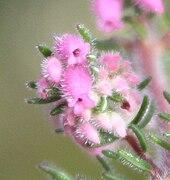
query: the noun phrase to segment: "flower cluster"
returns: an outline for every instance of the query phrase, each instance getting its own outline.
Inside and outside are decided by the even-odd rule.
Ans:
[[[124,13],[123,10],[123,6],[125,6],[127,2],[124,2],[127,0],[93,0],[93,10],[98,20],[97,24],[98,28],[105,32],[111,32],[116,29],[121,29],[123,26],[123,17]],[[138,6],[144,11],[146,12],[150,12],[154,13],[161,14],[164,12],[164,6],[162,0],[133,0],[133,3]]]
[[[102,134],[106,132],[112,134],[115,138],[124,138],[127,134],[126,130],[129,123],[136,113],[141,102],[140,96],[136,87],[139,82],[138,78],[132,70],[130,61],[124,60],[118,52],[112,52],[102,53],[96,57],[94,54],[94,47],[93,43],[87,42],[80,36],[69,34],[65,34],[59,37],[55,37],[55,43],[53,49],[44,59],[42,63],[42,76],[36,84],[39,97],[44,102],[51,103],[51,116],[54,116],[63,129],[65,133],[72,137],[77,142],[94,153],[98,153],[102,150],[101,146],[108,147],[107,143],[102,143]]]

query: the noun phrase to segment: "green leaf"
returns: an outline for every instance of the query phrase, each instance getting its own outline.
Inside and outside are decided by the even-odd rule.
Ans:
[[[166,141],[162,140],[156,136],[155,135],[151,135],[150,134],[149,139],[159,145],[163,148],[170,151],[170,143],[169,145]]]
[[[170,104],[170,93],[166,91],[164,91],[163,94],[168,103]]]
[[[55,132],[58,133],[63,133],[64,131],[64,129],[62,128],[59,128],[55,129]]]
[[[84,41],[90,44],[93,44],[94,39],[92,37],[90,33],[89,29],[86,28],[84,24],[78,24],[77,27],[77,29],[82,37],[83,37]]]
[[[47,46],[40,44],[38,45],[37,46],[38,50],[40,51],[42,55],[46,58],[50,56],[52,56],[53,53]]]
[[[125,178],[122,178],[119,174],[119,176],[108,174],[110,173],[104,173],[103,176],[106,180],[125,180]],[[126,180],[127,180],[127,179],[126,178]]]
[[[132,167],[136,168],[140,170],[147,171],[151,171],[152,167],[149,163],[142,159],[141,159],[137,156],[130,153],[125,150],[120,150],[117,152],[113,152],[109,150],[104,150],[103,153],[105,156],[113,159],[118,159],[124,164],[130,165],[130,167]]]
[[[94,55],[92,54],[88,54],[90,55],[87,55],[87,59],[91,62],[95,62],[97,59],[98,58]]]
[[[52,177],[53,179],[58,180],[71,180],[71,178],[63,172],[55,167],[51,166],[53,165],[45,164],[46,163],[39,165],[39,168],[44,172]]]
[[[144,80],[138,85],[138,88],[140,91],[146,88],[151,81],[152,79],[151,75],[150,77],[148,77]]]
[[[130,123],[129,128],[132,129],[138,139],[141,146],[144,152],[148,151],[147,150],[147,143],[144,135],[141,131],[136,125],[132,124],[131,125]]]
[[[103,131],[104,130],[100,130],[99,132],[100,140],[100,144],[90,144],[89,147],[96,148],[97,147],[101,147],[105,145],[107,145],[113,143],[114,141],[118,139],[119,138],[112,133]]]
[[[159,116],[160,118],[169,122],[170,122],[170,114],[166,113],[160,113]]]
[[[96,78],[98,76],[99,70],[96,66],[91,65],[90,68],[92,72],[92,73]]]
[[[139,122],[139,120],[140,122],[146,112],[149,104],[149,100],[148,96],[144,96],[141,106],[137,114],[134,119],[133,119],[131,123],[136,124],[140,123]]]
[[[113,92],[111,97],[110,95],[108,98],[113,101],[116,102],[123,102],[124,100],[123,96],[119,93],[117,92]]]
[[[108,150],[103,150],[102,153],[107,157],[115,160],[118,159],[119,159],[119,154],[116,152],[115,152]]]
[[[165,133],[163,134],[166,138],[170,138],[170,133]]]
[[[98,107],[100,112],[105,112],[107,110],[108,106],[107,96],[102,96],[100,100],[99,106]]]
[[[153,101],[151,101],[151,104],[150,102],[147,108],[147,110],[142,119],[138,124],[139,129],[140,128],[144,128],[151,120],[155,110],[155,102]]]
[[[52,88],[47,88],[44,90],[47,94],[52,95],[57,95],[61,94],[61,93],[58,87],[50,87]]]
[[[62,103],[64,104],[61,104],[54,108],[50,113],[51,116],[55,116],[62,113],[65,107],[66,107],[66,103]]]
[[[62,98],[59,96],[52,96],[46,99],[39,98],[35,97],[35,98],[26,99],[26,102],[29,104],[45,104],[57,101],[58,100]]]
[[[145,160],[141,159],[137,156],[130,153],[124,150],[119,150],[118,152],[120,159],[120,160],[127,161],[127,163],[128,163],[133,166],[139,169],[139,170],[148,171],[150,172],[152,170],[152,166],[147,162]]]
[[[96,157],[99,162],[100,162],[104,169],[108,172],[112,172],[113,170],[113,169],[110,164],[107,160],[107,159],[102,158],[101,156],[97,155]]]
[[[37,89],[37,82],[35,81],[29,81],[26,83],[26,87],[32,89]]]

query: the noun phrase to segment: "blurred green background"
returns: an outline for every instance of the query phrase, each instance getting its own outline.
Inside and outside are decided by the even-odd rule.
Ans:
[[[35,96],[34,92],[26,90],[25,83],[28,80],[38,79],[40,75],[40,65],[41,59],[35,47],[39,43],[45,43],[50,46],[53,45],[53,35],[65,32],[76,33],[74,26],[77,23],[83,23],[90,27],[92,33],[97,37],[101,37],[101,34],[95,30],[95,22],[90,7],[90,0],[45,0],[0,0],[0,103],[0,180],[46,180],[46,176],[36,168],[38,164],[44,161],[48,161],[53,163],[72,174],[86,174],[93,179],[99,179],[101,168],[96,159],[89,156],[69,139],[61,135],[54,134],[54,126],[50,121],[44,107],[40,106],[32,106],[24,103],[24,98]],[[125,174],[129,174],[129,169],[126,169]]]

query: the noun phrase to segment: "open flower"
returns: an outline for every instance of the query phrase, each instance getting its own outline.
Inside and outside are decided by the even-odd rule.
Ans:
[[[122,8],[123,4],[122,0],[94,0],[93,3],[93,7],[96,17],[97,15],[98,21],[98,28],[105,32],[111,32],[116,29],[119,29],[123,27],[123,23],[121,19],[122,15]]]
[[[77,114],[81,114],[85,108],[92,108],[94,107],[94,103],[90,98],[89,96],[92,88],[92,79],[91,75],[89,71],[86,67],[78,65],[73,65],[75,66],[71,66],[66,69],[66,72],[65,72],[63,81],[62,86],[65,96],[67,96],[68,97],[69,107],[73,107],[74,109],[74,113]]]
[[[89,43],[85,43],[82,38],[78,37],[74,35],[68,34],[67,34],[60,37],[56,38],[56,43],[54,48],[57,54],[60,59],[65,60],[67,61],[68,65],[77,64],[77,63],[82,64],[87,64],[88,62],[86,56],[89,53],[90,49],[90,45]]]
[[[89,97],[87,94],[84,94],[78,97],[78,98],[71,101],[68,106],[70,107],[74,107],[74,114],[78,115],[79,114],[84,113],[82,112],[86,109],[92,109],[94,107],[94,103]]]

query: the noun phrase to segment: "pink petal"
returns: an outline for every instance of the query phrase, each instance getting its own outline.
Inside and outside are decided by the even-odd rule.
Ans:
[[[84,136],[89,140],[96,144],[100,143],[100,139],[97,131],[90,123],[84,123],[79,126],[79,130],[80,130],[83,136]]]
[[[62,67],[60,62],[57,58],[53,57],[50,57],[46,60],[48,60],[46,68],[47,69],[47,73],[48,73],[51,80],[57,83],[61,80],[60,79],[62,71]]]
[[[81,114],[84,110],[84,107],[82,103],[77,102],[74,107],[74,114],[77,115]]]

